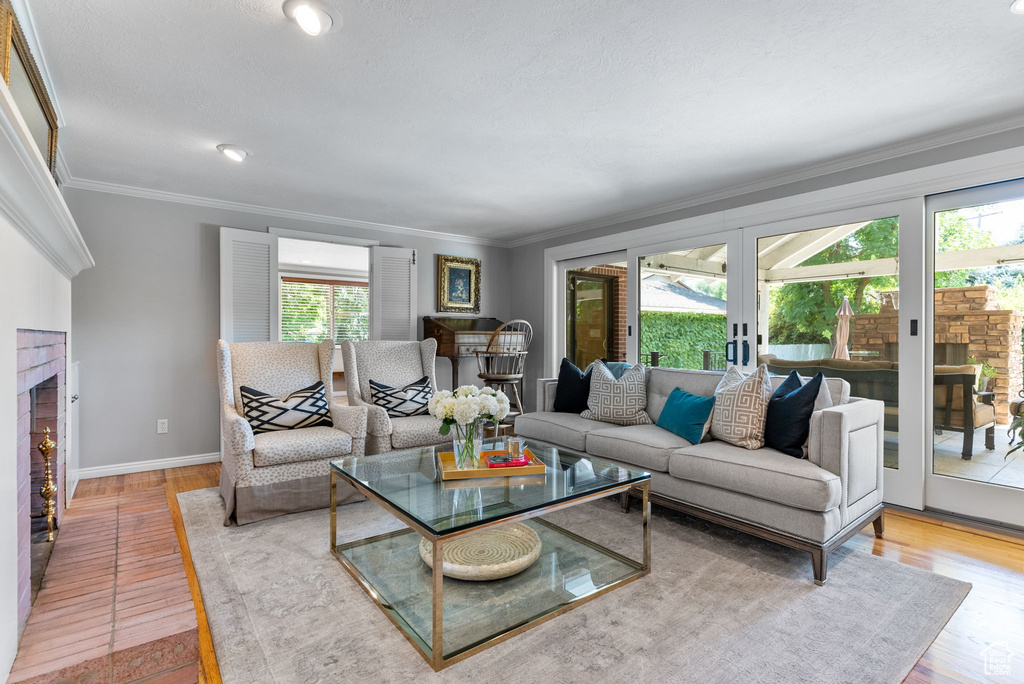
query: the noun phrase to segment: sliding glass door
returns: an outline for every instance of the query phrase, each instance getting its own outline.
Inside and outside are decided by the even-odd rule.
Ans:
[[[1022,334],[1024,323],[1024,182],[1017,181],[929,197],[927,201],[927,229],[930,292],[928,317],[933,335],[927,374],[930,423],[925,505],[932,508],[973,517],[1024,526],[1024,451],[1015,451],[1022,437],[1012,425],[1024,401]]]

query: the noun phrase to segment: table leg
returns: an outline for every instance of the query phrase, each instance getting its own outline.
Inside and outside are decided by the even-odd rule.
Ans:
[[[649,498],[650,490],[650,484],[648,480],[642,487],[643,536],[643,565],[645,573],[649,573],[651,569],[651,545],[650,516],[651,506]]]
[[[443,643],[443,543],[439,540],[433,540],[433,547],[432,569],[433,577],[432,608],[432,666],[435,671],[442,669],[444,657]]]
[[[331,474],[330,493],[330,548],[333,554],[337,546],[337,524],[336,520],[337,510],[337,474],[332,470]]]

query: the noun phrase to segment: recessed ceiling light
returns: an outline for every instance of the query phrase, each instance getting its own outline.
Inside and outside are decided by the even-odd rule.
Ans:
[[[323,0],[286,0],[283,5],[283,10],[288,19],[293,20],[307,35],[318,36],[327,33],[340,27],[342,23],[339,14]]]
[[[309,260],[300,260],[300,262],[298,263],[305,265],[311,265],[313,262]]]
[[[226,144],[217,145],[217,150],[230,159],[237,162],[243,162],[247,157],[252,155],[252,152],[246,149],[236,145]]]
[[[1010,7],[1010,11],[1015,14],[1024,15],[1024,0],[1015,0]]]

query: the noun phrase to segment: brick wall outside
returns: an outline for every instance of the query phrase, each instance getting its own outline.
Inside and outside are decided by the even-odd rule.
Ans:
[[[608,265],[600,265],[580,270],[597,275],[610,276],[615,278],[613,289],[613,325],[611,345],[608,355],[609,361],[626,361],[627,337],[627,268]]]
[[[991,388],[995,393],[994,400],[998,422],[1009,423],[1009,401],[1016,396],[1024,383],[1024,359],[1022,355],[1022,329],[1024,325],[1024,313],[1000,308],[997,291],[990,285],[935,289],[934,343],[939,344],[967,344],[967,355],[992,366],[996,372]],[[886,344],[898,344],[898,311],[887,305],[878,314],[858,315],[853,316],[852,347],[854,351],[864,350],[883,351]]]
[[[38,494],[43,481],[44,466],[42,456],[36,447],[43,439],[43,427],[50,427],[50,437],[58,445],[51,462],[58,487],[57,498],[58,522],[62,517],[66,499],[64,478],[66,455],[63,437],[66,433],[66,384],[65,380],[66,334],[61,332],[26,330],[17,330],[17,408],[18,412],[17,453],[18,488],[17,492],[18,550],[18,608],[19,626],[23,625],[29,613],[31,584],[31,538],[33,531],[46,530],[45,518],[30,518],[31,515],[42,511],[42,499]],[[36,387],[35,430],[32,425],[33,411],[30,391]]]

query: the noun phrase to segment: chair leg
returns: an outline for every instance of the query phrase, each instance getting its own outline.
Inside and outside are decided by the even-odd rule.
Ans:
[[[827,578],[828,554],[822,549],[816,549],[811,552],[814,580],[815,584],[819,586],[823,585]]]
[[[995,442],[994,435],[995,429],[994,425],[986,429],[985,438],[985,444],[987,450],[995,450]]]
[[[965,428],[963,441],[962,458],[964,460],[972,460],[973,450],[973,430],[966,430]]]
[[[877,538],[883,538],[884,530],[884,513],[880,513],[879,516],[872,521],[873,523],[874,533]]]
[[[523,415],[523,409],[518,388],[518,383],[509,383],[512,391],[515,404],[519,415]]]

